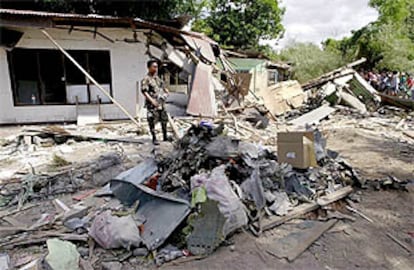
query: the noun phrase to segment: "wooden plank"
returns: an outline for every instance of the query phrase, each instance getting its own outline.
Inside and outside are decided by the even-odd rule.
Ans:
[[[336,108],[333,108],[329,106],[322,106],[318,108],[295,119],[289,122],[289,124],[297,126],[303,126],[317,124],[323,119],[330,115],[331,114],[336,111]]]
[[[5,210],[0,212],[0,219],[7,216],[16,214],[17,213],[21,212],[34,207],[39,206],[39,204],[25,204],[21,209],[9,210]]]
[[[322,207],[326,206],[334,202],[344,198],[350,194],[351,192],[352,194],[353,188],[350,186],[346,186],[346,187],[327,195],[317,199],[317,204]]]
[[[263,231],[269,230],[293,219],[298,218],[307,213],[315,210],[319,208],[319,205],[316,203],[306,203],[298,206],[294,208],[291,212],[286,215],[281,217],[277,216],[272,217],[268,219],[264,219],[261,226]]]
[[[104,141],[129,143],[144,144],[146,140],[133,138],[123,137],[117,137],[104,135],[97,133],[81,133],[73,132],[69,133],[67,130],[65,134],[52,130],[40,129],[36,129],[32,127],[29,129],[25,129],[24,132],[38,132],[39,136],[41,134],[48,134],[52,135],[65,136],[69,138],[81,139],[86,140],[102,140]]]
[[[305,214],[327,205],[331,203],[344,198],[348,195],[353,191],[352,187],[347,186],[332,193],[324,196],[319,199],[321,205],[316,202],[302,204],[296,207],[290,212],[286,215],[281,217],[277,216],[274,216],[268,219],[264,219],[261,225],[262,230],[265,231],[271,229],[291,220],[302,216]]]
[[[319,86],[333,80],[352,74],[356,73],[355,72],[354,70],[348,70],[355,66],[357,66],[365,62],[366,62],[366,58],[362,58],[354,62],[350,63],[345,66],[339,68],[325,74],[315,79],[313,79],[304,84],[302,84],[303,89],[306,90]]]
[[[180,139],[180,133],[174,121],[171,117],[169,113],[167,113],[168,121],[170,124],[173,131],[173,134],[176,140]]]
[[[264,244],[263,246],[266,251],[271,254],[279,258],[285,258],[292,262],[297,258],[306,250],[325,232],[334,226],[339,220],[333,219],[326,222],[311,221],[312,227],[301,230],[295,230],[286,236],[281,238],[277,237],[277,236],[272,240],[270,244]]]
[[[27,225],[19,221],[12,217],[6,216],[8,217],[3,217],[3,221],[4,220],[13,226],[17,227],[26,228],[27,226]]]
[[[11,249],[18,246],[35,244],[42,243],[46,242],[50,237],[55,237],[59,238],[63,240],[72,241],[76,241],[87,242],[88,240],[88,235],[84,234],[83,235],[52,232],[46,232],[41,234],[35,235],[31,235],[29,240],[27,236],[23,239],[14,239],[10,241],[3,243],[0,244],[0,248],[1,247],[5,249]]]
[[[403,134],[411,138],[412,139],[414,139],[414,131],[404,131]]]
[[[413,252],[409,246],[408,246],[397,238],[391,234],[390,233],[386,233],[387,236],[396,243],[404,249],[409,253],[413,253]]]

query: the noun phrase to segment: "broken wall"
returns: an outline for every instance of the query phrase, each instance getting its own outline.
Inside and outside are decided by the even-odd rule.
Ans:
[[[65,49],[72,50],[104,50],[109,51],[110,55],[112,84],[112,96],[127,109],[131,114],[135,115],[137,95],[137,82],[141,80],[146,74],[146,63],[149,58],[145,53],[146,49],[144,43],[127,43],[123,41],[110,42],[97,35],[95,40],[92,33],[74,31],[69,34],[67,30],[51,29],[47,30]],[[44,122],[76,121],[76,105],[50,105],[14,106],[13,101],[13,94],[7,58],[7,53],[4,48],[0,48],[0,95],[1,99],[0,112],[0,124],[15,123]],[[24,32],[23,36],[16,46],[17,48],[50,49],[56,50],[55,46],[48,40],[43,35],[39,30],[31,28],[19,28],[18,30]],[[124,119],[125,115],[120,111],[118,107],[112,104],[104,104],[100,106],[103,120]],[[114,40],[121,40],[132,37],[132,30],[101,28],[97,30]],[[86,29],[93,30],[93,28],[83,28]]]
[[[271,86],[260,92],[259,96],[263,98],[264,104],[269,111],[276,115],[280,115],[286,112],[300,107],[307,100],[307,96],[300,85],[297,81],[284,81]]]

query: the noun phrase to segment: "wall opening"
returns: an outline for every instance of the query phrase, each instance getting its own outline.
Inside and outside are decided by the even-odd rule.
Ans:
[[[16,48],[8,53],[8,59],[15,106],[28,105],[60,105],[82,103],[86,104],[97,103],[110,103],[110,100],[79,71],[77,67],[62,55],[60,51],[48,49],[28,49]],[[92,51],[68,50],[69,54],[73,56],[79,63],[86,70],[112,95],[111,82],[112,84],[111,72],[110,55],[109,51]]]

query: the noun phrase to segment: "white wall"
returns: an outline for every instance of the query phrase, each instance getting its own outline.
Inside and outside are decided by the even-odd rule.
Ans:
[[[257,66],[248,72],[252,74],[252,77],[250,83],[250,89],[252,90],[256,93],[260,93],[260,91],[265,90],[266,90],[268,86],[268,71],[266,68],[266,63]]]
[[[127,29],[99,29],[97,30],[114,40],[121,40],[112,43],[98,36],[94,40],[93,33],[74,31],[69,34],[67,30],[48,29],[49,34],[60,44],[66,49],[91,50],[97,49],[110,51],[112,79],[112,89],[113,97],[120,103],[133,115],[135,115],[136,109],[137,91],[136,83],[142,79],[146,73],[146,63],[148,57],[145,53],[146,49],[144,43],[124,43],[123,38],[132,38],[132,32]],[[51,105],[13,106],[13,97],[7,58],[7,54],[4,48],[0,48],[0,124],[15,123],[42,122],[67,121],[76,121],[76,105]],[[16,47],[21,48],[32,48],[55,49],[54,45],[37,29],[32,28],[20,29],[15,29],[24,32],[23,36]],[[110,104],[101,105],[102,118],[107,120],[128,118],[114,105]]]

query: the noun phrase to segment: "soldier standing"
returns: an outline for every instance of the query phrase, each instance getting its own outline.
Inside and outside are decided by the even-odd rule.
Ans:
[[[167,127],[168,117],[167,113],[165,109],[165,102],[169,92],[164,86],[164,82],[157,76],[158,70],[158,64],[156,60],[149,60],[147,63],[148,73],[142,81],[141,86],[141,91],[145,98],[145,106],[147,110],[147,118],[154,146],[160,144],[157,140],[155,132],[155,125],[157,122],[161,122],[162,131],[163,135],[163,140],[167,141],[171,140],[167,136]]]

